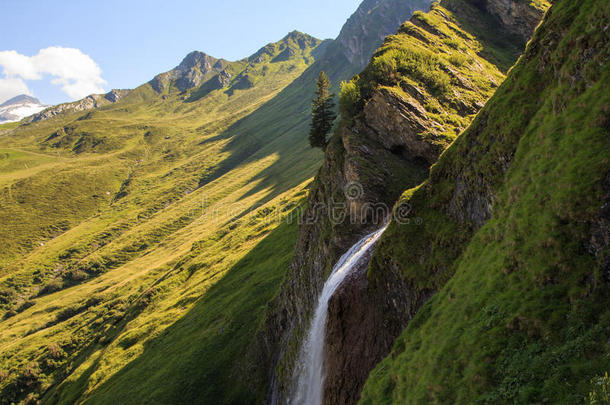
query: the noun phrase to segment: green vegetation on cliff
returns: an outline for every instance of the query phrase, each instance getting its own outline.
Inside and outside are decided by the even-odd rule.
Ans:
[[[362,403],[580,403],[596,388],[590,382],[610,368],[610,320],[608,222],[610,147],[609,129],[610,103],[609,35],[610,6],[607,2],[558,0],[554,3],[524,55],[478,117],[432,167],[429,181],[405,193],[400,201],[411,204],[412,215],[424,221],[421,227],[391,224],[375,254],[368,276],[374,283],[388,267],[397,268],[413,291],[439,291],[419,312],[393,347],[392,353],[371,374],[363,392]]]
[[[442,148],[447,147],[468,125],[474,116],[504,79],[504,72],[514,63],[522,48],[522,41],[505,31],[495,19],[478,9],[468,1],[434,3],[430,12],[416,12],[411,20],[402,25],[398,33],[387,38],[363,72],[348,83],[343,84],[340,101],[342,119],[348,123],[362,112],[366,104],[378,90],[384,90],[421,108],[428,126],[420,135],[425,140]]]

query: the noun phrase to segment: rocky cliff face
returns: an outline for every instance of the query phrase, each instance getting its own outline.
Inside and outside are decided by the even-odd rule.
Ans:
[[[384,285],[371,285],[367,277],[368,261],[364,261],[361,265],[336,293],[329,303],[329,317],[327,323],[325,357],[326,382],[323,394],[324,404],[354,404],[359,401],[361,391],[372,369],[385,357],[393,345],[395,337],[402,333],[402,326],[413,317],[419,308],[431,295],[431,291],[412,291],[397,272],[385,274]]]
[[[442,152],[467,125],[504,78],[499,60],[510,58],[514,62],[524,43],[519,41],[506,45],[501,39],[518,35],[512,26],[499,24],[500,19],[476,2],[452,2],[445,9],[442,4],[426,14],[418,14],[400,29],[399,34],[388,38],[364,72],[351,83],[352,100],[343,107],[343,122],[327,149],[324,163],[312,187],[289,278],[269,312],[264,341],[276,367],[274,399],[281,403],[291,388],[291,371],[316,298],[334,263],[361,235],[380,226],[403,190],[419,184]],[[368,372],[390,349],[395,338],[405,324],[432,293],[431,289],[410,289],[397,271],[388,271],[371,286],[362,269],[333,297],[329,312],[325,403],[355,403]],[[404,59],[402,55],[412,55],[421,62]],[[481,53],[481,42],[490,49],[489,53]]]
[[[351,16],[342,29],[336,41],[341,46],[343,55],[359,70],[365,67],[373,53],[388,35],[395,33],[397,27],[406,21],[416,10],[428,10],[431,0],[413,0],[409,1],[399,0],[364,0],[357,11]]]
[[[491,14],[497,16],[504,25],[514,32],[524,41],[528,41],[534,32],[534,30],[540,21],[540,15],[548,6],[547,2],[537,1],[529,2],[510,0],[489,0],[484,2],[486,10]]]

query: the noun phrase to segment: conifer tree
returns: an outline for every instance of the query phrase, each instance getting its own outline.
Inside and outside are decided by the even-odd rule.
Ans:
[[[324,150],[327,145],[327,134],[332,130],[333,123],[336,118],[334,96],[330,91],[331,83],[325,72],[321,72],[316,83],[317,87],[316,92],[316,96],[312,103],[312,119],[309,139],[311,147],[318,147]]]

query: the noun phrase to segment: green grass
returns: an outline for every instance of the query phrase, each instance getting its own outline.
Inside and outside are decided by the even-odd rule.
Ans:
[[[604,245],[596,258],[588,248],[607,195],[608,143],[608,108],[610,97],[606,84],[610,78],[607,63],[610,50],[603,27],[610,15],[610,5],[594,1],[557,1],[520,61],[468,130],[458,138],[432,169],[430,179],[419,188],[407,191],[402,198],[411,204],[413,215],[423,219],[423,227],[391,225],[376,251],[369,274],[373,281],[382,276],[386,263],[394,263],[414,289],[439,291],[419,312],[396,343],[391,354],[370,374],[361,403],[582,403],[594,388],[590,381],[610,369],[608,282],[602,263],[608,252]],[[493,201],[491,215],[487,217],[481,201]],[[553,64],[540,64],[547,57]]]
[[[12,122],[10,123],[0,124],[0,131],[7,130],[9,130],[15,128],[19,125],[19,122]]]
[[[475,13],[467,2],[453,12],[444,7],[443,4],[434,4],[428,13],[416,12],[411,20],[402,25],[398,33],[388,37],[372,58],[371,62],[362,73],[343,86],[340,98],[342,119],[348,123],[361,114],[365,105],[377,91],[384,90],[414,105],[421,105],[427,116],[426,122],[427,126],[421,137],[443,148],[447,147],[470,122],[476,113],[504,79],[504,66],[496,63],[489,55],[481,55],[481,50],[490,43],[484,42],[471,32],[486,32],[490,30],[487,26],[473,28],[468,22],[469,13]],[[493,44],[514,61],[517,54],[518,44],[506,49],[494,42]],[[479,19],[483,13],[477,12]],[[501,52],[491,52],[492,56]]]
[[[305,196],[305,185],[314,174],[322,156],[308,147],[305,132],[309,103],[302,93],[311,83],[295,81],[314,63],[314,52],[320,41],[296,32],[274,45],[267,60],[235,63],[235,69],[248,67],[253,87],[215,90],[190,98],[199,88],[182,94],[171,85],[160,95],[146,83],[120,102],[83,113],[71,113],[0,132],[0,244],[0,403],[42,398],[44,402],[75,403],[95,395],[96,402],[120,390],[103,388],[131,374],[126,367],[141,356],[144,365],[161,361],[155,368],[165,368],[167,359],[151,349],[162,335],[179,340],[182,326],[167,330],[182,318],[208,312],[209,318],[199,320],[206,328],[178,344],[217,358],[196,367],[201,376],[215,373],[219,385],[205,392],[212,398],[259,398],[262,393],[251,393],[242,385],[230,383],[250,332],[256,329],[266,301],[272,297],[285,271],[284,263],[294,241],[294,226],[272,232]],[[175,379],[163,387],[151,386],[146,378],[138,381],[139,389],[129,383],[125,389],[159,398],[175,395],[194,369],[188,367],[162,377]],[[227,321],[225,337],[212,332],[204,339],[200,334]],[[216,350],[227,335],[235,339],[237,345],[224,351]],[[271,251],[278,255],[267,259],[257,267],[253,263]],[[290,56],[275,57],[290,47]],[[129,398],[138,404],[142,396]]]
[[[177,321],[156,336],[146,339],[150,332],[150,326],[142,321],[136,327],[128,327],[109,344],[95,348],[107,359],[117,358],[116,352],[137,352],[138,356],[97,388],[85,402],[98,404],[127,403],[252,403],[264,399],[264,387],[258,387],[258,392],[248,390],[246,385],[234,382],[240,372],[239,367],[245,367],[243,360],[252,336],[261,320],[267,300],[271,299],[284,275],[293,252],[297,228],[296,221],[291,224],[284,223],[267,235],[223,275],[213,276],[218,278],[204,295]],[[71,403],[79,400],[87,389],[86,379],[75,376],[75,384],[67,384],[66,390],[60,390],[56,398],[53,392],[47,394],[47,399],[53,402]],[[193,271],[205,271],[206,264],[190,261],[188,266],[184,266],[183,274]],[[95,365],[87,365],[83,370],[83,375],[90,374]],[[224,247],[231,249],[235,247],[235,240],[224,242]],[[230,238],[236,238],[233,230]]]

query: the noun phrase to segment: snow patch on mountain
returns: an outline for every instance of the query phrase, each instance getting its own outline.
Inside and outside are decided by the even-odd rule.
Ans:
[[[0,123],[4,123],[20,121],[24,118],[40,112],[48,107],[40,102],[39,100],[33,97],[25,95],[21,95],[13,98],[0,105]]]

